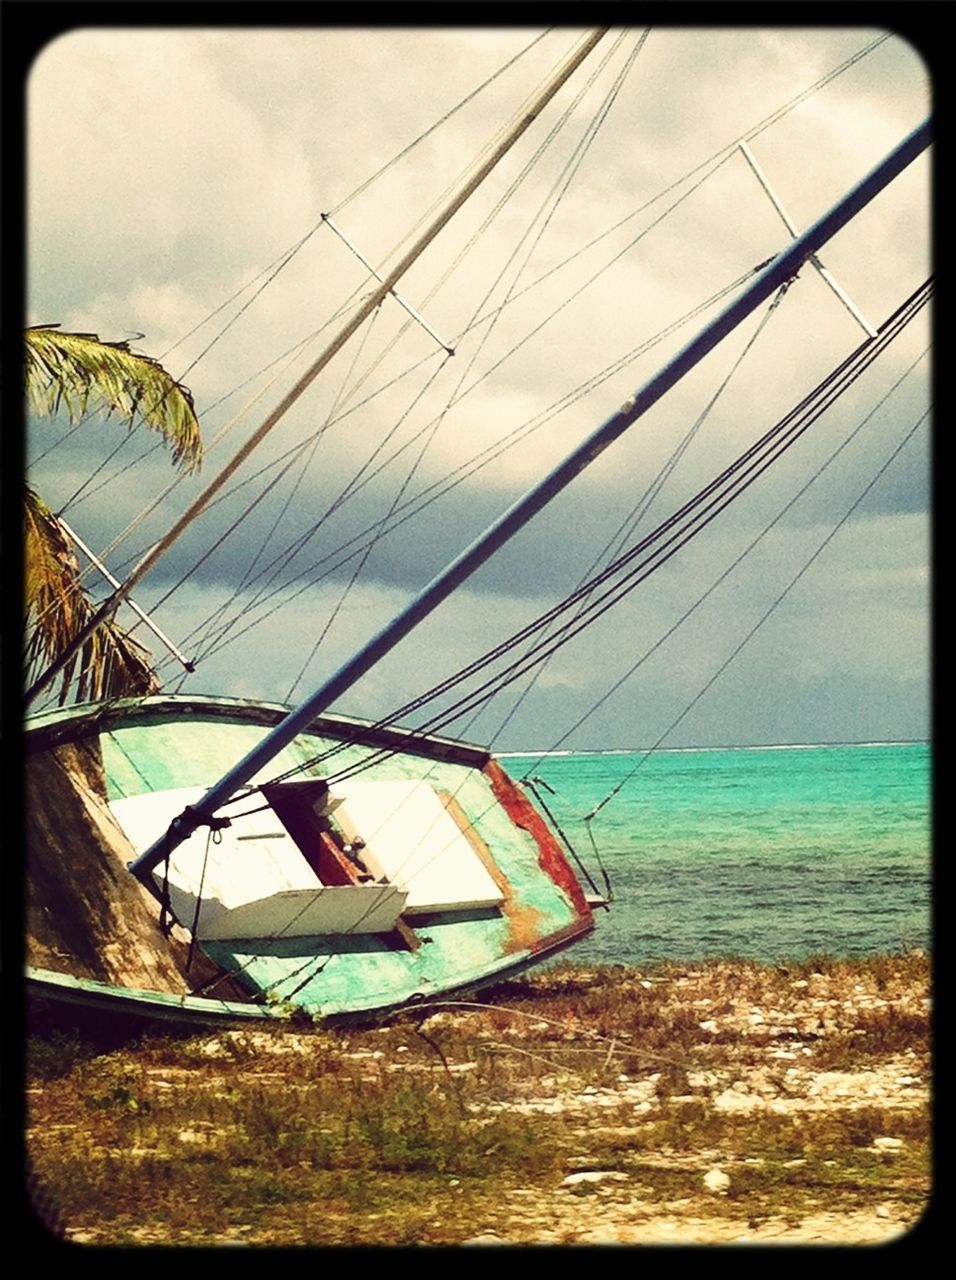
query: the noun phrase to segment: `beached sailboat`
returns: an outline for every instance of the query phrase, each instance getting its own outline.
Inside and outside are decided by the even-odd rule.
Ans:
[[[230,699],[156,697],[41,717],[29,728],[29,941],[36,960],[29,970],[32,997],[119,1013],[199,1022],[286,1016],[293,1007],[324,1017],[380,1013],[410,1001],[468,988],[522,968],[591,931],[592,910],[554,835],[489,753],[451,740],[418,738],[330,717],[316,719],[274,760],[269,776],[345,746],[344,759],[361,760],[373,749],[381,761],[331,789],[313,764],[294,781],[241,789],[242,812],[212,839],[208,828],[192,836],[162,868],[154,887],[179,926],[164,925],[157,902],[126,867],[189,804],[198,803],[219,762],[240,755],[284,718],[284,709]]]
[[[480,987],[533,964],[590,933],[604,895],[572,869],[560,837],[486,750],[433,734],[331,715],[337,700],[759,305],[781,287],[929,144],[928,124],[907,137],[870,175],[756,273],[749,286],[615,413],[490,527],[296,709],[226,698],[156,697],[41,713],[28,723],[28,927],[30,992],[37,1001],[192,1022],[285,1017],[292,1011],[325,1018],[370,1017],[431,998]],[[497,159],[497,151],[450,201],[445,211],[377,287],[255,435],[171,531],[170,541],[205,506],[284,411],[376,308]],[[158,543],[98,612],[105,617],[166,548]],[[584,43],[540,95],[540,110],[600,37]]]

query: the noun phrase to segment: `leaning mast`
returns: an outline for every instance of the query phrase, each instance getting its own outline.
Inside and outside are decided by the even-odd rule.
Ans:
[[[508,133],[466,180],[396,266],[388,273],[332,341],[316,359],[227,464],[167,532],[144,556],[125,579],[93,614],[81,631],[27,691],[24,704],[28,707],[67,665],[98,626],[109,617],[137,584],[204,509],[245,460],[258,446],[343,346],[393,290],[400,279],[540,114],[582,62],[586,59],[610,28],[602,28],[590,33],[531,101]]]
[[[210,824],[217,810],[277,754],[395,646],[635,422],[781,285],[793,278],[808,260],[928,147],[932,138],[932,120],[924,121],[821,218],[770,261],[743,293],[728,305],[612,415],[442,571],[391,621],[282,721],[193,806],[189,806],[172,823],[167,832],[129,866],[131,871],[152,891],[156,892],[150,873],[201,825]]]

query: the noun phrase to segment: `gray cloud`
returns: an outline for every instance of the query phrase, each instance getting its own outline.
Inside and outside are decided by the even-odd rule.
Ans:
[[[36,63],[29,89],[30,317],[117,337],[143,331],[142,347],[185,376],[211,439],[247,401],[260,397],[230,437],[239,441],[291,381],[272,363],[347,301],[364,274],[326,226],[314,231],[284,270],[253,301],[252,288],[186,341],[183,336],[332,212],[372,259],[382,260],[538,76],[571,45],[571,32],[553,32],[415,153],[338,211],[342,198],[538,33],[519,29],[325,29],[238,31],[211,29],[79,31],[51,45]],[[627,354],[786,243],[786,233],[739,154],[706,179],[652,199],[880,34],[863,29],[653,30],[559,208],[547,224],[502,316],[473,328],[438,375],[434,342],[419,331],[402,339],[419,372],[401,382],[392,342],[407,318],[391,301],[294,409],[241,475],[250,475],[332,420],[307,470],[250,513],[160,612],[170,633],[185,635],[248,566],[287,501],[276,549],[301,537],[350,482],[388,430],[405,450],[325,523],[291,571],[328,572],[337,549],[405,500],[522,430],[538,429],[377,545],[311,673],[316,676],[346,654],[603,418],[693,332],[693,325],[636,358]],[[855,323],[807,267],[758,337],[756,317],[632,431],[348,698],[351,712],[378,716],[531,618],[573,586],[742,358],[647,517],[646,529],[705,483],[860,341]],[[927,726],[928,428],[924,427],[795,591],[787,630],[773,621],[725,678],[680,727],[681,742],[718,742],[921,736]],[[541,745],[581,715],[637,656],[632,637],[653,642],[773,516],[927,345],[928,322],[922,318],[767,480],[617,612],[555,658],[501,745]],[[644,665],[622,695],[588,720],[575,741],[592,746],[644,743],[686,703],[857,495],[928,401],[925,361],[810,492],[784,518],[699,622],[683,627],[674,659]],[[817,216],[928,112],[928,82],[917,53],[893,36],[750,143],[798,226]],[[399,286],[443,335],[457,336],[505,295],[506,241],[525,230],[574,145],[530,170],[521,187],[525,213],[500,212],[449,284],[429,295],[546,133],[543,124]],[[826,249],[825,262],[877,324],[926,276],[930,259],[925,159]],[[349,560],[299,595],[290,622],[278,614],[208,661],[187,688],[284,698],[355,563]],[[69,511],[91,545],[104,547],[170,476],[161,453],[140,468],[117,472],[104,489]],[[37,481],[57,504],[72,495],[91,460],[107,456],[118,428],[89,423],[36,466]],[[234,521],[251,485],[204,517],[138,592],[145,605],[161,598]],[[120,554],[132,557],[199,488],[185,482]],[[619,359],[622,367],[551,418],[536,416]],[[368,377],[342,416],[346,375],[370,365]],[[30,452],[45,450],[51,423],[30,431]],[[232,315],[236,318],[198,364],[192,364]],[[578,259],[574,249],[617,227]],[[523,337],[554,312],[534,344]],[[580,139],[588,116],[580,105],[574,126]],[[581,287],[580,311],[562,304]],[[442,394],[458,400],[439,417]],[[657,216],[686,194],[666,221]]]

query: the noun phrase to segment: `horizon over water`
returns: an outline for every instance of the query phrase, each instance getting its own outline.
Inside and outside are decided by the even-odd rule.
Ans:
[[[609,911],[597,910],[595,934],[558,957],[572,963],[646,964],[658,960],[689,962],[728,956],[764,961],[800,960],[815,955],[845,958],[931,948],[930,742],[924,741],[836,744],[787,744],[721,747],[498,753],[514,778],[541,778],[540,796],[601,891],[603,881],[584,817],[604,802],[591,823],[594,843],[611,881],[614,897]]]
[[[727,751],[797,750],[850,747],[882,747],[931,746],[931,739],[899,739],[798,743],[748,743],[667,747],[587,748],[562,748],[536,751],[525,749],[494,750],[495,758],[519,757],[529,759],[575,755],[629,755]]]

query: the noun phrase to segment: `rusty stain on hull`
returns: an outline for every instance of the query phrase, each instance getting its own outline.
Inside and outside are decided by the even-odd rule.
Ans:
[[[566,859],[549,828],[522,791],[508,776],[497,762],[491,758],[484,767],[483,772],[488,779],[495,795],[515,825],[527,831],[538,847],[540,867],[557,886],[569,897],[578,918],[557,936],[563,936],[589,930],[593,925],[592,913],[583,892]],[[535,944],[529,941],[528,946],[535,950]]]

